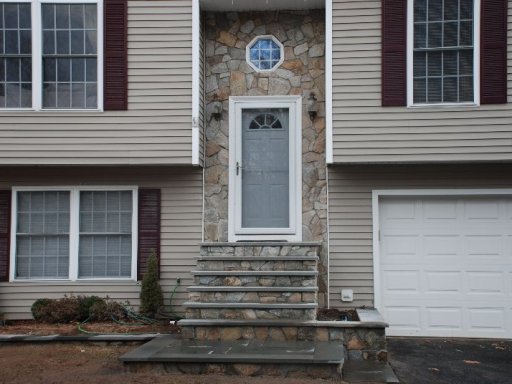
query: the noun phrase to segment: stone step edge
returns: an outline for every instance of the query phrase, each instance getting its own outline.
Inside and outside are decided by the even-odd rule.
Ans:
[[[251,271],[239,270],[219,271],[215,271],[207,270],[209,271],[199,270],[192,270],[191,274],[195,276],[317,276],[319,272],[315,271],[299,271],[295,270],[291,271]]]
[[[273,246],[308,247],[319,247],[323,244],[320,242],[297,242],[275,241],[267,241],[269,242],[261,241],[253,241],[255,242],[247,241],[242,241],[240,242],[205,242],[199,243],[199,246],[204,247],[256,247]]]
[[[189,326],[190,327],[307,327],[316,328],[320,327],[335,328],[385,328],[389,325],[384,322],[338,321],[301,320],[288,320],[284,319],[274,320],[261,319],[253,320],[234,320],[212,319],[183,319],[178,321],[178,325],[185,327]]]
[[[317,292],[319,287],[276,287],[254,286],[203,286],[200,285],[196,286],[188,286],[187,289],[190,292]]]
[[[320,257],[316,256],[300,256],[302,255],[292,256],[294,255],[286,256],[279,255],[277,256],[232,256],[228,255],[222,256],[214,255],[216,256],[201,256],[196,260],[201,261],[246,261],[250,262],[257,261],[318,261]]]
[[[318,303],[300,303],[296,304],[282,303],[237,303],[221,302],[223,303],[215,302],[210,303],[204,302],[192,302],[188,301],[188,302],[183,303],[183,306],[189,308],[219,308],[226,309],[224,308],[238,309],[263,309],[261,308],[270,309],[314,309],[318,307]]]

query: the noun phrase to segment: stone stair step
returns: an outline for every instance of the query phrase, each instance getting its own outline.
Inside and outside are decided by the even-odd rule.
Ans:
[[[190,292],[317,292],[319,288],[315,287],[306,286],[302,287],[289,287],[285,286],[279,287],[253,286],[204,286],[201,285],[197,286],[190,286],[186,288]]]
[[[388,363],[366,360],[348,360],[343,368],[343,379],[351,383],[378,384],[384,384],[399,383],[399,380],[391,367]]]
[[[300,341],[288,342],[247,340],[231,341],[209,341],[177,340],[171,337],[166,336],[157,338],[146,344],[122,356],[120,360],[132,371],[143,370],[147,371],[152,366],[161,371],[183,373],[208,373],[213,367],[222,374],[289,376],[298,377],[333,378],[340,379],[345,357],[343,347],[339,342],[320,342]]]

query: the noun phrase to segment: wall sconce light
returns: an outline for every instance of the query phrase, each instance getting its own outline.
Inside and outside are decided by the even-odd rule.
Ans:
[[[312,92],[311,92],[307,101],[307,109],[311,122],[312,120],[313,122],[316,117],[318,112],[317,99],[314,93]]]
[[[211,114],[213,118],[217,121],[218,121],[221,119],[223,107],[222,102],[221,102],[217,100],[213,102],[212,108],[212,112]]]

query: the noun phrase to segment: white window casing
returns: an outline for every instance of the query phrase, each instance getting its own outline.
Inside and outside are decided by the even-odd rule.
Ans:
[[[462,102],[458,103],[454,102],[424,103],[415,103],[414,100],[414,10],[415,0],[407,0],[407,107],[419,108],[436,106],[437,107],[454,107],[452,106],[472,107],[480,105],[480,24],[481,20],[480,15],[480,6],[481,0],[473,0],[473,101],[469,102]]]
[[[65,281],[136,281],[137,277],[137,250],[138,240],[137,236],[138,220],[138,187],[133,186],[43,186],[37,187],[12,187],[11,245],[10,256],[10,282],[17,282]],[[66,279],[60,278],[54,279],[50,278],[32,279],[24,279],[16,277],[17,234],[18,222],[17,211],[18,213],[18,192],[44,192],[47,191],[62,191],[69,192],[70,196],[69,251],[69,273]],[[129,277],[98,277],[80,278],[78,275],[80,231],[79,227],[80,219],[80,193],[88,191],[100,192],[109,191],[130,191],[132,195],[131,240],[131,265]],[[99,231],[96,235],[103,235]]]

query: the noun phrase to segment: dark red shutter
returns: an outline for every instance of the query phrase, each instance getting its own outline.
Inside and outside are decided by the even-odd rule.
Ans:
[[[490,104],[507,103],[507,0],[481,0],[481,49],[480,54],[481,70],[480,87],[481,91],[480,100],[481,104]]]
[[[9,190],[0,190],[0,281],[9,281],[9,271],[10,249],[10,236],[11,214],[11,198],[12,192]]]
[[[407,0],[382,0],[382,31],[381,35],[382,41],[382,106],[405,106],[407,101],[406,98],[406,62]]]
[[[127,110],[127,0],[104,0],[104,110]]]
[[[161,199],[161,193],[159,189],[139,189],[138,194],[138,280],[141,280],[146,270],[147,261],[152,252],[154,252],[160,262],[160,221]]]

